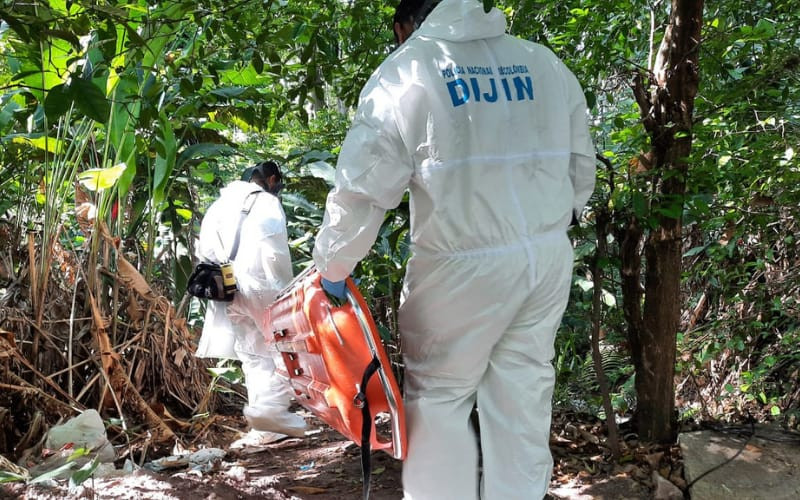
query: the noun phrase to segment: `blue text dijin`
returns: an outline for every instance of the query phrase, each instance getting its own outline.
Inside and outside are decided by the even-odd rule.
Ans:
[[[446,83],[454,108],[464,104],[472,99],[476,102],[485,101],[491,103],[495,102],[502,97],[509,101],[534,100],[533,83],[530,75],[525,76],[515,76],[509,80],[508,78],[483,78],[479,79],[474,77],[467,79],[457,78]]]

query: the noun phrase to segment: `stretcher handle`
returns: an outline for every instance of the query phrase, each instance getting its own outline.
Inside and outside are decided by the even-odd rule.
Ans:
[[[313,263],[304,270],[292,279],[277,295],[275,300],[287,295],[293,291],[297,283],[301,282],[316,271],[316,267]]]
[[[391,416],[392,431],[391,435],[392,443],[393,458],[400,459],[404,454],[400,425],[400,415],[398,404],[386,373],[386,367],[381,363],[377,370],[377,374],[386,398]],[[371,354],[373,358],[380,359],[378,348],[372,334],[368,319],[351,287],[355,288],[355,284],[351,278],[347,278],[346,297],[353,310],[358,321]],[[361,389],[366,392],[366,387]],[[374,424],[370,421],[370,425]]]

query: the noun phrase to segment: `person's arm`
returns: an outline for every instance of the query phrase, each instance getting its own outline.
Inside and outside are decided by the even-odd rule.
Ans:
[[[588,201],[594,189],[595,183],[595,152],[589,129],[586,101],[583,92],[577,79],[570,71],[565,68],[569,97],[571,132],[570,143],[571,147],[570,164],[569,172],[574,192],[573,207],[573,217],[576,221]]]
[[[356,116],[343,144],[337,164],[334,189],[328,195],[323,223],[316,239],[313,255],[316,266],[324,278],[334,282],[344,280],[372,247],[387,210],[396,207],[400,202],[413,172],[413,163],[398,129],[394,106],[395,98],[372,80],[363,91]]]

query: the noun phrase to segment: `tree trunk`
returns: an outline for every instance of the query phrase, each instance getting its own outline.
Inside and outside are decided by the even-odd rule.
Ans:
[[[663,442],[674,439],[674,370],[677,332],[680,316],[680,297],[682,225],[682,213],[688,168],[687,159],[691,151],[693,106],[698,86],[698,53],[702,23],[703,0],[672,0],[669,21],[647,87],[641,74],[634,79],[633,88],[650,141],[650,150],[646,155],[651,161],[647,178],[649,182],[651,223],[655,221],[655,228],[645,232],[635,217],[620,234],[623,288],[623,306],[629,329],[628,334],[636,373],[637,419],[639,433],[642,440]],[[640,282],[642,250],[645,262],[644,290]]]

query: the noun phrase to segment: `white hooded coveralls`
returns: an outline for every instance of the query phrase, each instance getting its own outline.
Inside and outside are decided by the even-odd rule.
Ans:
[[[332,281],[344,279],[372,247],[386,210],[397,206],[408,188],[410,196],[412,256],[407,265],[399,321],[405,364],[405,402],[409,437],[408,456],[402,468],[405,499],[531,499],[545,496],[553,464],[548,445],[554,377],[554,338],[567,302],[572,272],[572,247],[565,233],[573,213],[579,214],[593,191],[595,175],[594,151],[588,128],[585,99],[577,79],[549,49],[505,34],[505,17],[497,8],[486,14],[477,0],[443,0],[413,35],[380,65],[362,91],[358,109],[339,156],[334,188],[328,195],[324,221],[315,243],[314,260],[323,276]],[[479,408],[483,475],[479,478],[477,444],[468,420],[474,402]]]
[[[262,319],[267,306],[274,301],[278,293],[292,278],[292,269],[287,236],[285,215],[279,199],[263,190],[255,183],[234,181],[221,190],[220,197],[209,207],[202,221],[197,252],[199,260],[220,263],[227,262],[233,245],[237,228],[246,199],[252,192],[256,198],[241,225],[239,246],[233,264],[238,290],[233,301],[229,303],[208,300],[203,331],[196,356],[241,360],[249,402],[242,410],[253,429],[301,436],[305,425],[303,418],[288,411],[291,395],[288,383],[275,372],[275,367],[261,332]]]

